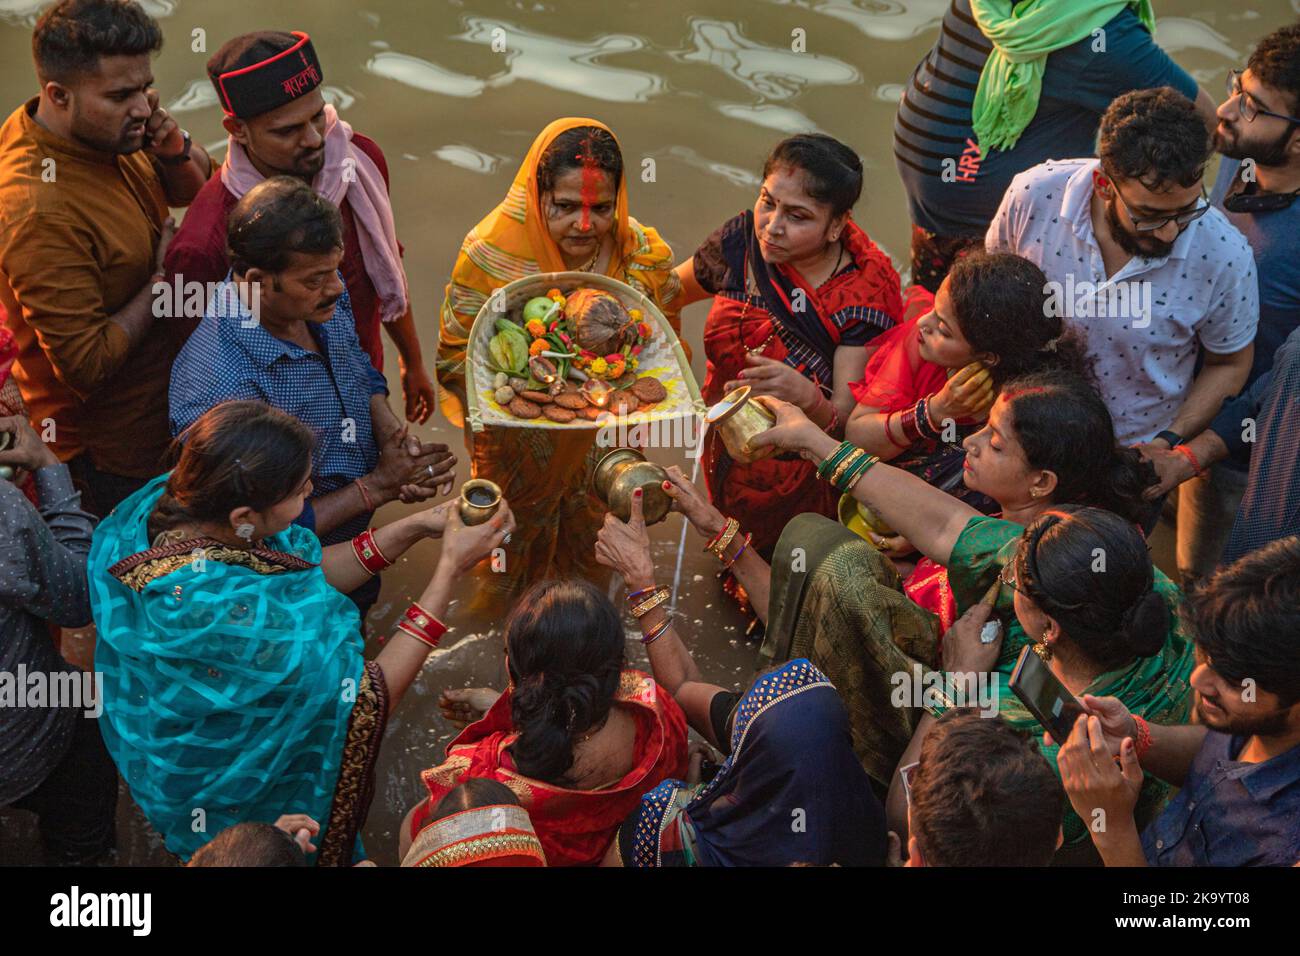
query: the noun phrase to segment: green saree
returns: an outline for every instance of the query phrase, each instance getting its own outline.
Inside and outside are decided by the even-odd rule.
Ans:
[[[923,712],[919,707],[896,707],[891,701],[896,673],[912,673],[916,663],[929,672],[940,666],[940,641],[936,617],[907,598],[894,565],[862,539],[834,521],[812,514],[798,516],[785,528],[774,555],[768,629],[759,656],[760,669],[800,655],[809,658],[839,688],[848,709],[855,752],[870,775],[887,786]],[[1193,644],[1182,629],[1178,613],[1182,592],[1157,569],[1154,584],[1170,612],[1165,644],[1159,653],[1098,677],[1085,692],[1098,696],[1116,696],[1133,712],[1155,723],[1178,723],[1187,720],[1192,702],[1189,679],[1193,664]],[[954,546],[948,571],[960,614],[980,600],[1015,553],[1023,528],[1012,522],[978,515],[970,520]],[[1003,623],[1005,636],[994,674],[998,712],[1009,724],[1032,734],[1055,770],[1057,747],[1042,744],[1043,729],[1009,689],[1009,679],[1020,651],[1029,641],[1013,612],[1012,596],[1004,591],[998,597],[994,612]],[[1138,806],[1139,824],[1154,814],[1169,796],[1170,786],[1148,775]],[[1063,823],[1066,845],[1081,843],[1088,836],[1083,822],[1068,807]]]

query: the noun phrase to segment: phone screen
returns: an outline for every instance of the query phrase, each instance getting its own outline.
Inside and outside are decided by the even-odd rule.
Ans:
[[[1077,718],[1085,713],[1078,701],[1059,681],[1029,645],[1023,648],[1010,681],[1011,689],[1037,719],[1051,734],[1056,744],[1064,744],[1072,731]]]

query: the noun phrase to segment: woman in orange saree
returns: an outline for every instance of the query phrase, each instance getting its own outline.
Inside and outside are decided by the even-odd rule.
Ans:
[[[471,778],[490,778],[512,789],[528,815],[550,866],[595,865],[601,860],[623,820],[640,805],[641,797],[664,780],[685,774],[687,763],[685,717],[679,705],[649,675],[624,667],[624,631],[619,613],[601,591],[586,581],[540,583],[527,590],[504,626],[510,684],[482,718],[465,729],[447,748],[447,760],[421,774],[430,796],[413,810],[406,825],[411,838],[420,835],[442,797]]]
[[[558,432],[526,428],[488,428],[471,436],[464,411],[466,344],[473,321],[493,291],[514,280],[542,272],[587,271],[621,280],[651,298],[679,332],[677,296],[680,286],[672,267],[672,251],[655,230],[630,217],[621,150],[610,129],[594,119],[569,117],[552,122],[536,137],[504,200],[466,235],[447,288],[440,321],[440,338],[436,370],[443,410],[451,422],[465,426],[474,477],[491,479],[502,488],[518,519],[509,565],[482,576],[478,600],[488,602],[514,596],[524,585],[548,576],[580,576],[602,582],[608,573],[594,562],[592,549],[605,510],[590,492],[590,475],[599,456],[594,430]]]

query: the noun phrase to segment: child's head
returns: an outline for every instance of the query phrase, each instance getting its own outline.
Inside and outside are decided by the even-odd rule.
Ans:
[[[1066,368],[1086,374],[1086,362],[1078,337],[1069,330],[1050,303],[1048,280],[1042,270],[1029,260],[1013,254],[976,252],[958,259],[936,293],[933,310],[919,319],[920,352],[923,359],[954,370],[977,360],[990,367],[995,386],[1019,375],[1050,368]]]
[[[303,850],[290,834],[272,824],[259,822],[243,822],[227,828],[195,852],[188,863],[189,867],[302,867],[307,865]]]

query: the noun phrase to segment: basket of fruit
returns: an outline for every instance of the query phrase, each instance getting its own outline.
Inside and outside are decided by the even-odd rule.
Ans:
[[[485,425],[558,429],[597,428],[612,424],[634,425],[689,416],[702,416],[705,410],[699,389],[675,332],[658,308],[644,295],[616,279],[585,272],[541,273],[513,281],[491,295],[475,319],[469,338],[467,404],[472,431],[482,431]]]

